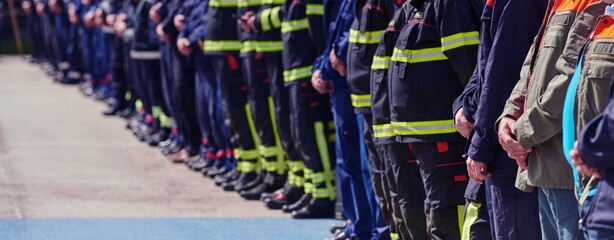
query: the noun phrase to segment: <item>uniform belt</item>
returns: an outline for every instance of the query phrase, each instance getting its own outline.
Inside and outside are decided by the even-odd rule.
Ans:
[[[134,36],[134,30],[133,28],[129,28],[125,30],[123,36],[125,38],[133,38]]]

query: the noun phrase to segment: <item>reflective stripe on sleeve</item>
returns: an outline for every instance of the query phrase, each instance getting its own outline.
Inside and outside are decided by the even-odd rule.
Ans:
[[[391,60],[397,62],[416,63],[447,60],[447,57],[443,53],[440,47],[420,49],[417,50],[409,49],[402,50],[395,47],[392,55]]]
[[[205,40],[204,43],[204,49],[206,52],[223,51],[240,51],[242,47],[243,46],[241,42],[237,40],[225,40],[227,41],[221,40],[222,41],[214,40]]]
[[[393,128],[392,124],[376,124],[378,125],[373,125],[373,136],[376,138],[380,138],[391,137],[395,136],[394,128]]]
[[[279,14],[281,7],[279,6],[272,8],[271,15],[270,14],[271,26],[274,28],[280,28],[281,26],[281,20]]]
[[[313,65],[309,65],[309,66],[302,67],[284,71],[284,82],[289,82],[307,78],[310,78],[312,74]]]
[[[324,5],[322,4],[307,4],[306,9],[306,15],[324,15]]]
[[[362,95],[351,94],[351,99],[353,108],[354,107],[361,108],[370,107],[371,105],[371,96],[370,94],[366,94]]]
[[[381,35],[385,32],[385,30],[375,31],[371,31],[361,32],[357,30],[351,29],[350,28],[349,37],[349,42],[353,43],[366,44],[378,44],[380,40]]]
[[[371,68],[371,69],[375,70],[379,70],[383,69],[384,70],[389,68],[389,63],[391,59],[391,57],[387,56],[374,56],[373,58],[373,62]]]
[[[238,0],[237,3],[237,7],[243,7],[258,6],[262,5],[262,1],[258,0]]]
[[[214,7],[237,7],[238,5],[238,1],[236,0],[210,0],[209,2],[209,6]]]
[[[444,134],[453,133],[457,132],[454,123],[453,118],[448,120],[423,121],[417,122],[392,122],[391,124],[393,125],[395,134],[398,135],[421,135]]]
[[[281,32],[283,33],[302,30],[309,28],[309,23],[306,17],[302,19],[289,21],[283,22],[281,24]]]
[[[478,45],[479,43],[479,32],[475,31],[470,31],[472,32],[463,32],[444,37],[441,39],[442,49],[443,51],[447,51],[456,48],[464,46],[474,45]]]
[[[271,30],[270,20],[270,15],[272,10],[271,8],[267,8],[263,10],[262,11],[260,17],[261,29],[262,27],[263,31],[267,31]]]

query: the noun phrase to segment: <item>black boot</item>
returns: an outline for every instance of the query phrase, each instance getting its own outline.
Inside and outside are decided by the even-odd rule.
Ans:
[[[327,199],[317,199],[313,198],[307,205],[302,208],[298,210],[292,211],[292,217],[296,219],[309,219],[330,218],[334,218],[335,212],[335,202]]]
[[[283,205],[288,205],[294,203],[299,200],[304,193],[303,189],[298,187],[291,186],[291,187],[272,198],[266,198],[264,201],[267,208],[272,209],[282,209]]]
[[[283,205],[282,208],[285,213],[290,213],[294,211],[302,208],[308,204],[311,201],[312,197],[310,194],[305,193],[300,199],[293,203],[288,205]]]

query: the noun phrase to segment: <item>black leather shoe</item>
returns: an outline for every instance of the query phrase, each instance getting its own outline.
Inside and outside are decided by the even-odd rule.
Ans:
[[[229,169],[224,166],[222,166],[222,167],[210,169],[208,172],[207,176],[212,179],[214,179],[216,176],[227,173],[227,172],[231,170]]]
[[[118,117],[119,116],[126,119],[130,118],[136,115],[136,114],[135,110],[129,107],[125,109],[118,113]]]
[[[231,170],[224,174],[217,175],[214,179],[214,182],[216,186],[220,186],[225,182],[232,181],[232,179],[236,172],[234,169],[231,169]]]
[[[303,189],[298,187],[291,187],[286,190],[275,196],[270,198],[266,198],[264,202],[265,202],[265,206],[270,209],[282,209],[283,205],[288,205],[294,203],[299,200],[304,193]]]
[[[268,185],[264,183],[261,183],[261,184],[255,187],[248,190],[244,190],[239,192],[240,195],[247,200],[259,200],[262,194],[262,193],[267,192]]]
[[[204,169],[212,166],[214,162],[205,160],[204,159],[203,157],[202,161],[200,161],[195,164],[191,166],[191,169],[197,172],[201,172]]]
[[[167,139],[169,134],[169,130],[165,128],[162,128],[152,135],[146,138],[146,142],[151,146],[156,146],[161,142]]]
[[[337,235],[339,232],[344,230],[347,226],[347,222],[341,222],[337,223],[338,222],[331,224],[331,226],[329,230],[330,233],[333,234]]]
[[[310,194],[305,193],[305,194],[302,195],[300,199],[293,203],[288,205],[284,205],[282,206],[283,212],[288,213],[290,213],[294,211],[302,208],[308,204],[311,200],[312,198]]]
[[[334,218],[335,214],[335,202],[325,199],[312,199],[307,205],[302,208],[298,210],[292,211],[292,217],[296,219],[313,219],[330,218]]]
[[[255,180],[256,176],[255,175],[253,176],[247,176],[251,173],[247,173],[241,172],[235,170],[235,178],[230,181],[228,181],[224,183],[222,183],[221,187],[222,187],[224,191],[235,191],[237,184],[241,183],[247,179],[248,177],[251,178],[253,177]]]
[[[261,175],[256,175],[256,177],[251,179],[244,179],[244,181],[239,183],[235,186],[235,191],[239,192],[248,190],[253,188],[261,184],[263,179]],[[257,173],[252,173],[255,174]]]
[[[354,236],[347,236],[345,232],[341,231],[332,238],[327,238],[324,240],[358,240],[358,238]]]
[[[181,145],[178,141],[173,141],[173,143],[166,148],[162,149],[162,153],[166,155],[174,154],[177,153],[183,149],[182,143]]]
[[[192,166],[198,163],[203,161],[201,155],[199,154],[192,156],[188,158],[185,162],[188,168],[192,169]]]

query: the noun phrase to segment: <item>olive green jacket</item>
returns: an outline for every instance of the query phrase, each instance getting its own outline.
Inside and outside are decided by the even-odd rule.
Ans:
[[[572,9],[563,9],[554,12],[543,32],[542,38],[537,37],[525,61],[520,80],[515,87],[508,100],[501,117],[510,117],[517,120],[513,130],[518,141],[525,147],[532,147],[533,151],[528,155],[528,171],[519,169],[515,186],[524,191],[531,191],[533,186],[542,188],[573,189],[574,185],[572,170],[565,158],[562,148],[562,140],[561,129],[563,104],[569,81],[575,70],[579,52],[592,31],[599,15],[603,14],[606,4],[592,0],[556,0],[568,5],[573,5]],[[585,9],[578,13],[574,9]]]

